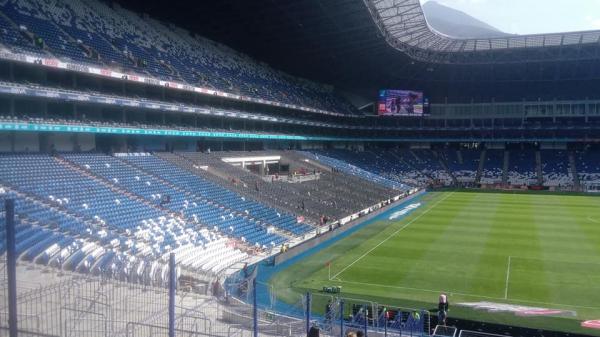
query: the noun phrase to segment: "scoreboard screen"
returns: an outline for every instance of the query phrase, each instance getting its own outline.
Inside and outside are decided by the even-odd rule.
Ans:
[[[380,90],[377,106],[378,115],[383,116],[421,116],[425,114],[425,109],[426,101],[424,98],[423,92],[406,90]]]

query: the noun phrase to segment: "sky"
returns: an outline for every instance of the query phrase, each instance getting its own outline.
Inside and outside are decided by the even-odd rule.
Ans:
[[[586,30],[600,30],[600,0],[419,0],[423,3],[430,1],[435,1],[447,6],[464,12],[504,32],[514,34],[529,34],[566,32]]]

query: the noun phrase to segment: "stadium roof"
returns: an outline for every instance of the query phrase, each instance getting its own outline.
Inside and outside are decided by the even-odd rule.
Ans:
[[[534,49],[542,53],[542,49],[591,45],[598,47],[600,42],[600,31],[589,31],[562,33],[527,35],[515,35],[503,37],[462,39],[450,37],[435,30],[427,22],[419,0],[363,0],[380,31],[390,45],[416,59],[429,62],[444,63],[477,63],[489,60],[496,60],[492,57],[482,58],[481,52],[486,52],[490,57],[493,51],[506,51],[516,49]],[[582,58],[598,56],[596,52],[587,55],[581,54],[577,56]],[[533,58],[537,57],[532,53]]]

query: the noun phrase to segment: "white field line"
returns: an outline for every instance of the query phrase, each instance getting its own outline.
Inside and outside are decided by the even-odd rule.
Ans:
[[[441,293],[446,293],[451,296],[456,295],[475,298],[484,299],[497,300],[501,301],[506,299],[501,297],[497,297],[464,293],[448,291],[449,290],[439,290],[419,288],[398,286],[384,285],[380,284],[360,282],[350,281],[344,281],[340,280],[336,282],[351,284],[370,286],[386,288],[398,289],[405,290],[410,290],[434,293],[438,294]],[[558,306],[575,308],[592,309],[600,309],[600,307],[594,307],[575,305],[535,301],[527,300],[523,300],[511,298],[507,301],[526,304],[535,305]]]
[[[505,286],[504,299],[508,299],[508,292],[509,282],[510,272],[511,260],[511,256],[508,256],[508,260],[506,276]]]
[[[436,202],[430,207],[426,210],[413,219],[390,235],[375,246],[373,247],[354,261],[340,271],[331,277],[334,279],[356,263],[362,259],[391,238],[406,228],[434,208],[440,203],[455,193],[456,192],[451,192],[441,199]]]
[[[528,260],[543,261],[551,262],[556,263],[563,263],[578,264],[599,265],[600,265],[600,262],[586,262],[572,261],[560,260],[544,258],[531,257],[515,256],[511,256],[511,260],[514,259]]]

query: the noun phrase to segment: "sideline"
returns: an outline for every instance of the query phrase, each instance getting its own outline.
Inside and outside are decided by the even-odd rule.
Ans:
[[[336,274],[332,276],[332,279],[335,279],[341,274],[356,263],[361,260],[369,254],[391,238],[395,236],[416,221],[433,209],[439,204],[444,201],[449,197],[456,193],[454,192],[449,193],[441,199],[436,202],[432,205],[426,210],[421,213],[414,218],[403,226],[391,234],[386,238],[376,245],[363,254]]]

